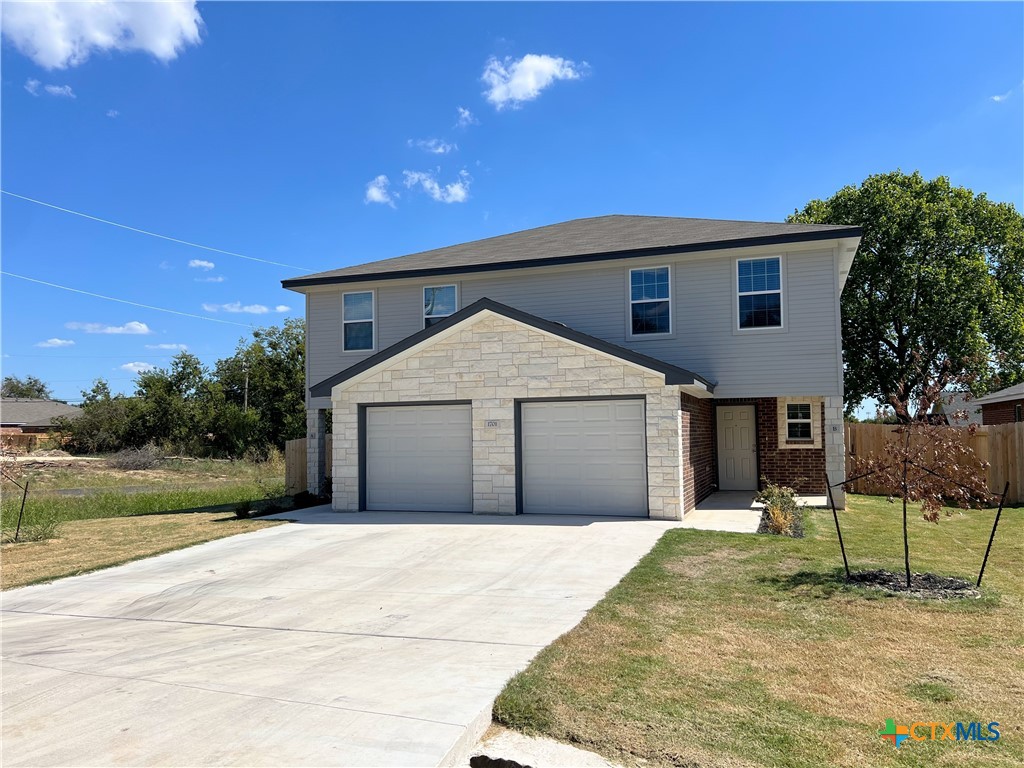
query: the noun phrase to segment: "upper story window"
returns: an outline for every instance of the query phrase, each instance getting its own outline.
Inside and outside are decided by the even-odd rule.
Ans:
[[[782,327],[781,282],[781,261],[780,256],[762,259],[746,259],[737,261],[738,318],[739,328]]]
[[[787,403],[786,409],[787,440],[813,440],[812,429],[811,403]]]
[[[423,288],[423,302],[424,328],[427,328],[449,316],[457,310],[457,290],[455,285],[427,287]]]
[[[670,271],[668,266],[664,267],[630,269],[630,282],[631,335],[657,334],[667,334],[671,332],[670,287]]]
[[[374,295],[372,291],[343,293],[343,351],[371,350],[374,348]]]

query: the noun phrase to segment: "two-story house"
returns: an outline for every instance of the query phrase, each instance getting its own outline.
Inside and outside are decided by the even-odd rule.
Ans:
[[[321,488],[327,412],[332,414],[334,510],[404,510],[649,516],[677,520],[715,490],[756,490],[762,477],[809,494],[824,494],[826,470],[834,483],[844,475],[843,395],[840,296],[861,237],[857,227],[613,215],[578,220],[287,280],[282,285],[305,295],[307,328],[308,477],[311,492]]]

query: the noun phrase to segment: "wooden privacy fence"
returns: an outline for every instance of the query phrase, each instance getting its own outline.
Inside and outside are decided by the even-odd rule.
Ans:
[[[301,438],[285,442],[286,483],[285,490],[287,495],[293,495],[307,489],[307,461],[306,438]],[[332,452],[332,436],[328,433],[325,438],[325,449],[322,458],[326,478],[330,478],[332,474],[331,456]]]
[[[980,426],[972,437],[966,427],[945,427],[950,430],[959,433],[964,441],[972,448],[978,459],[988,462],[987,479],[989,491],[1000,495],[1006,483],[1010,482],[1007,503],[1024,503],[1024,423]],[[854,463],[856,459],[883,453],[886,442],[897,439],[895,425],[847,423],[845,431],[846,465],[847,477],[856,474]],[[855,493],[884,495],[899,489],[881,487],[869,477],[854,482],[851,487]]]

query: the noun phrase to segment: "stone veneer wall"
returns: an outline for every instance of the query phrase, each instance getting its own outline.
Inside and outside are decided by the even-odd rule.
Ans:
[[[325,450],[326,424],[326,411],[322,409],[307,409],[307,438],[306,442],[307,458],[307,491],[313,495],[319,495],[323,489],[325,478],[323,470],[324,465],[323,456]]]
[[[830,485],[834,485],[846,478],[844,402],[842,396],[830,396],[825,398],[824,406],[825,454],[826,469]],[[835,486],[832,491],[835,502],[838,508],[845,508],[845,495],[842,486]]]
[[[472,401],[474,513],[514,514],[516,510],[514,413],[516,399],[626,395],[645,395],[646,405],[648,496],[650,518],[680,520],[683,477],[683,439],[679,387],[664,385],[664,378],[497,315],[487,314],[456,332],[340,391],[333,398],[333,509],[340,511],[359,510],[358,415],[360,405],[460,400]]]
[[[714,440],[713,409],[711,400],[693,397],[684,393],[681,397],[681,408],[682,428],[685,445],[683,469],[683,512],[688,512],[714,491],[717,483]]]

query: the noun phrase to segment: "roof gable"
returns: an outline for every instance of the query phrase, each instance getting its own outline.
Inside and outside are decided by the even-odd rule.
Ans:
[[[313,274],[282,281],[284,288],[299,289],[314,285],[473,272],[507,269],[739,247],[778,244],[861,236],[860,227],[828,225],[737,221],[686,218],[611,215],[569,221],[475,241]]]
[[[312,397],[329,397],[333,388],[341,383],[358,380],[391,363],[401,356],[415,353],[456,332],[463,326],[485,313],[492,313],[539,331],[653,372],[664,375],[666,384],[692,387],[697,392],[712,393],[715,385],[699,375],[656,359],[585,334],[558,323],[549,321],[484,297],[445,319],[408,337],[402,341],[310,387]]]

